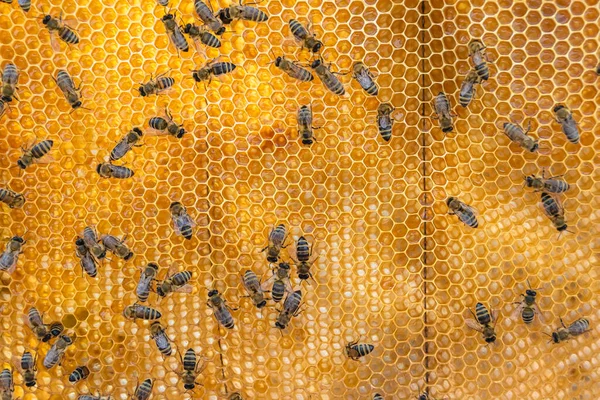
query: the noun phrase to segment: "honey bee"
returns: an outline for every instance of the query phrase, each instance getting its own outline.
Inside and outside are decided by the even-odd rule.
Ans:
[[[78,108],[82,107],[81,97],[80,92],[80,87],[75,87],[73,80],[66,70],[59,70],[57,73],[57,77],[53,78],[67,101],[75,111]]]
[[[223,326],[228,329],[234,329],[234,320],[231,314],[230,310],[236,310],[229,307],[226,303],[226,301],[215,288],[208,293],[208,300],[207,305],[213,309],[214,315],[218,322]]]
[[[68,44],[78,44],[80,40],[75,31],[70,27],[63,22],[62,17],[62,11],[58,19],[49,15],[45,15],[42,20],[42,22],[50,33],[51,44],[53,49],[58,52],[60,50],[60,46],[56,38],[56,35],[64,42]]]
[[[217,18],[215,16],[212,9],[206,4],[201,0],[194,0],[194,8],[198,16],[208,28],[214,32],[218,35],[222,35],[225,31],[225,28],[222,22]]]
[[[309,260],[312,255],[312,247],[310,247],[308,241],[302,235],[296,243],[296,258],[298,262],[297,266],[298,270],[297,272],[299,279],[303,280],[307,280],[313,276],[310,270],[312,264]]]
[[[310,71],[306,69],[299,65],[298,61],[291,61],[287,59],[283,56],[276,57],[274,62],[275,66],[284,72],[291,77],[300,81],[305,82],[309,82],[315,79]]]
[[[316,37],[313,33],[309,33],[310,25],[307,30],[301,23],[294,19],[290,19],[289,22],[290,29],[294,37],[302,46],[302,48],[307,48],[310,52],[315,53],[319,52],[323,46],[322,42],[316,39]]]
[[[25,202],[25,198],[22,194],[14,192],[8,189],[0,188],[0,202],[4,203],[10,208],[19,208],[23,206]]]
[[[135,321],[136,319],[149,320],[156,320],[161,318],[162,314],[157,310],[153,308],[135,303],[134,304],[125,308],[123,314],[125,318]]]
[[[185,34],[186,32],[196,45],[198,42],[210,47],[216,48],[220,48],[222,44],[220,40],[215,36],[209,32],[206,28],[202,27],[189,23],[182,28]],[[201,49],[197,51],[202,52]]]
[[[170,206],[171,217],[173,222],[174,228],[176,234],[182,236],[188,240],[192,238],[192,228],[196,225],[187,212],[186,208],[179,202],[172,202]]]
[[[293,291],[290,281],[290,265],[285,262],[281,262],[275,269],[272,276],[265,283],[266,286],[273,280],[273,285],[271,290],[272,298],[275,302],[281,301],[285,293],[292,293]]]
[[[105,178],[126,179],[131,177],[136,173],[128,167],[122,166],[117,166],[110,163],[101,163],[97,165],[96,171],[101,177]]]
[[[282,330],[285,329],[290,322],[292,317],[298,316],[301,312],[300,308],[302,297],[301,289],[288,294],[284,302],[283,307],[279,314],[275,323],[275,327]]]
[[[136,288],[136,294],[139,302],[143,302],[147,301],[151,287],[152,282],[155,278],[158,272],[159,266],[155,263],[148,263],[146,267],[141,274]]]
[[[454,128],[453,126],[452,117],[455,116],[451,111],[451,107],[450,102],[444,92],[439,92],[434,101],[434,107],[436,114],[433,118],[435,119],[439,119],[441,131],[445,133],[452,132]]]
[[[19,79],[19,72],[15,65],[9,62],[5,67],[3,72],[0,74],[0,78],[2,82],[1,93],[1,97],[3,102],[7,103],[12,101],[13,97],[19,100],[16,96],[18,79]]]
[[[571,324],[568,327],[566,327],[561,317],[560,320],[562,327],[557,328],[552,334],[545,334],[551,338],[550,342],[557,344],[561,342],[569,340],[569,339],[583,334],[589,331],[589,320],[582,318],[578,319]]]
[[[519,125],[507,122],[503,124],[504,132],[509,139],[514,142],[518,144],[523,148],[531,152],[536,152],[539,148],[538,141],[534,139],[527,135],[531,128],[531,120],[530,120],[526,131]]]
[[[170,269],[166,279],[158,283],[156,289],[157,294],[161,297],[165,297],[167,294],[176,292],[187,293],[191,293],[193,289],[191,285],[187,284],[192,277],[192,272],[188,271],[174,272],[178,270],[176,266],[172,266]]]
[[[358,343],[357,341],[351,342],[346,345],[345,350],[346,355],[352,360],[356,361],[372,352],[375,346],[371,344],[363,343]]]
[[[87,366],[78,366],[69,376],[69,382],[72,383],[77,383],[77,382],[85,379],[90,375],[90,371]]]
[[[473,228],[478,228],[478,222],[476,218],[476,209],[468,205],[454,197],[449,197],[447,200],[447,205],[449,209],[449,215],[457,215],[460,220],[466,225]]]
[[[152,379],[147,379],[142,382],[142,384],[137,386],[136,388],[133,396],[133,400],[148,400],[150,397],[152,393],[153,387],[153,383]]]
[[[379,133],[386,142],[390,140],[392,135],[392,122],[391,114],[395,109],[391,104],[387,103],[381,103],[378,108],[378,113],[377,117]]]
[[[110,251],[118,257],[126,261],[132,258],[134,254],[128,247],[125,243],[126,235],[123,239],[110,235],[104,235],[101,237],[101,241],[105,248]]]
[[[462,107],[467,107],[473,99],[475,91],[475,85],[480,83],[481,79],[475,70],[471,70],[467,75],[464,80],[461,86],[459,97],[459,102]]]
[[[106,249],[103,243],[100,243],[97,233],[93,227],[88,226],[84,228],[82,237],[85,245],[93,256],[97,259],[100,260],[106,257]]]
[[[31,0],[18,0],[19,7],[20,6],[23,10],[23,11],[27,12],[30,10],[31,6]]]
[[[384,400],[384,399],[383,395],[382,395],[378,393],[374,394],[374,395],[372,400]]]
[[[213,60],[207,62],[204,66],[197,70],[192,70],[192,77],[197,83],[201,82],[206,81],[210,84],[213,76],[218,76],[230,73],[235,70],[237,66],[230,62],[214,62],[214,58]]]
[[[158,321],[151,323],[150,328],[151,337],[155,342],[157,347],[163,356],[167,357],[172,354],[172,348],[169,337],[166,333],[166,329],[162,327],[160,323]]]
[[[9,241],[6,246],[6,250],[0,255],[0,271],[5,271],[9,273],[13,273],[16,268],[19,256],[23,252],[22,248],[26,241],[22,237],[18,236],[13,236]]]
[[[59,322],[53,322],[49,325],[48,329],[48,333],[47,336],[49,337],[48,340],[55,337],[57,337],[63,332],[64,328],[63,324]],[[46,341],[48,341],[47,340],[43,340]]]
[[[0,400],[12,400],[12,396],[14,392],[14,388],[13,375],[12,370],[5,368],[0,374]]]
[[[76,248],[76,255],[80,260],[80,265],[83,271],[84,271],[91,277],[97,277],[97,264],[96,259],[92,256],[84,242],[82,238],[78,237],[75,242]]]
[[[234,392],[229,395],[228,400],[244,400],[242,396],[239,392]]]
[[[26,387],[34,387],[37,383],[36,377],[37,367],[37,354],[35,359],[32,354],[25,350],[21,358],[21,367],[23,374],[23,379]]]
[[[556,116],[556,120],[561,126],[563,132],[566,136],[569,141],[576,144],[580,142],[580,136],[579,131],[577,127],[577,122],[574,120],[573,115],[568,108],[563,105],[559,104],[553,108],[553,110]]]
[[[546,215],[550,219],[552,223],[559,232],[565,231],[569,232],[567,223],[564,214],[564,210],[562,206],[549,194],[545,192],[541,192],[541,199],[542,205]]]
[[[345,95],[345,90],[341,82],[335,75],[340,73],[331,72],[331,68],[324,65],[321,60],[318,59],[312,62],[311,67],[324,85],[328,90],[337,95]]]
[[[187,390],[193,390],[198,383],[196,381],[197,376],[199,375],[204,368],[204,366],[200,364],[201,360],[199,359],[197,360],[196,354],[193,348],[188,348],[182,360],[180,354],[180,359],[183,367],[183,371],[180,374],[182,380],[184,384],[184,388]]]
[[[471,309],[470,311],[476,319],[467,319],[466,322],[467,326],[482,333],[484,339],[487,343],[491,343],[495,342],[497,337],[494,329],[497,321],[497,311],[493,311],[490,313],[483,304],[478,302],[476,305],[476,315]]]
[[[473,39],[468,43],[469,54],[475,67],[475,70],[481,81],[482,80],[488,80],[490,75],[489,70],[487,63],[487,55],[483,52],[486,48],[482,41],[477,39]]]
[[[378,96],[378,87],[374,80],[374,76],[364,63],[360,62],[355,62],[352,68],[353,70],[353,78],[358,82],[361,87],[368,95]]]
[[[553,179],[560,176],[549,177],[547,180],[545,177],[545,169],[543,169],[541,178],[535,175],[525,176],[525,183],[527,187],[534,188],[536,192],[540,191],[544,191],[550,193],[561,193],[565,192],[569,190],[570,186],[567,182],[561,180]]]
[[[268,20],[267,14],[257,8],[247,5],[243,5],[241,0],[240,0],[239,5],[231,4],[226,8],[221,9],[217,12],[216,17],[220,19],[223,24],[231,24],[234,19],[238,19],[255,22],[264,22]]]
[[[118,160],[122,158],[130,151],[135,147],[138,147],[142,145],[137,144],[141,139],[143,135],[142,129],[135,127],[127,133],[116,145],[112,150],[110,154],[110,162]]]
[[[149,120],[149,126],[157,132],[160,133],[168,134],[179,139],[183,137],[186,132],[184,128],[183,129],[183,124],[179,125],[174,122],[172,115],[166,107],[165,110],[165,118],[159,116],[153,117]]]
[[[27,315],[28,319],[28,323],[31,328],[33,332],[39,340],[46,341],[50,340],[51,337],[48,332],[47,326],[43,322],[42,317],[39,312],[35,307],[31,307],[29,310]]]
[[[189,45],[181,29],[177,23],[175,19],[175,14],[168,13],[162,17],[162,21],[164,25],[169,38],[177,50],[185,52],[189,51]]]
[[[280,224],[270,232],[268,240],[268,245],[260,251],[262,252],[267,250],[267,261],[275,264],[278,260],[281,249],[286,247],[284,243],[287,237],[286,233],[286,229],[284,225]]]
[[[17,162],[18,166],[22,169],[25,169],[35,161],[33,160],[39,159],[49,152],[52,147],[54,142],[51,140],[44,140],[39,143],[35,144],[27,150],[23,148],[23,154]]]
[[[47,369],[53,368],[56,364],[60,363],[68,346],[69,346],[74,342],[69,336],[65,335],[61,335],[59,338],[50,349],[46,355],[43,361],[43,366]]]
[[[264,295],[264,291],[262,288],[261,283],[256,274],[250,270],[246,270],[244,274],[242,280],[244,287],[248,293],[252,301],[257,308],[262,308],[266,305],[266,301]]]
[[[543,321],[543,315],[539,309],[536,303],[537,289],[532,289],[528,279],[527,282],[530,289],[527,289],[525,294],[521,294],[523,300],[518,302],[512,303],[520,305],[515,309],[512,316],[514,320],[520,316],[525,324],[531,324],[534,320],[536,314],[538,314],[540,321]]]
[[[299,134],[302,138],[302,144],[306,145],[310,145],[316,140],[313,134],[313,130],[320,129],[320,127],[313,127],[312,124],[313,118],[312,111],[312,107],[304,105],[298,110],[297,114],[298,130]]]
[[[158,75],[155,80],[151,75],[149,82],[145,83],[141,83],[138,89],[140,96],[144,97],[149,96],[153,94],[157,95],[173,86],[175,82],[173,78],[165,76],[168,72]]]

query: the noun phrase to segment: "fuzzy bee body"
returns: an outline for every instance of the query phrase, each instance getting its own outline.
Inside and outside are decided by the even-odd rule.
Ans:
[[[315,35],[310,33],[301,23],[294,19],[289,19],[289,25],[290,29],[294,37],[297,41],[301,43],[303,48],[306,48],[313,53],[318,53],[323,46],[322,42],[316,39]]]
[[[522,298],[521,302],[516,303],[520,305],[515,309],[515,314],[520,316],[525,324],[531,324],[534,320],[536,314],[541,314],[538,307],[536,303],[537,291],[531,288],[527,289],[525,294],[521,294]]]
[[[549,194],[545,192],[541,192],[541,200],[544,211],[547,216],[558,231],[561,232],[569,229],[564,216],[564,210],[560,204]]]
[[[212,76],[218,76],[230,73],[235,70],[237,66],[230,62],[216,62],[210,61],[201,68],[197,70],[192,70],[192,78],[197,82],[209,81],[208,82],[209,85],[212,80]]]
[[[147,301],[150,291],[152,282],[155,278],[158,272],[158,265],[154,263],[148,263],[148,264],[140,276],[136,289],[136,294],[138,301],[143,302]]]
[[[270,232],[268,241],[268,245],[260,251],[267,251],[267,261],[272,263],[276,263],[278,261],[281,248],[287,247],[283,245],[286,237],[286,229],[284,225],[280,224],[274,229]]]
[[[157,347],[163,356],[170,356],[172,353],[172,347],[169,339],[166,333],[166,329],[162,327],[159,322],[155,322],[150,325],[151,338],[154,340]]]
[[[4,252],[0,254],[0,271],[6,271],[9,273],[15,272],[14,271],[18,262],[19,255],[23,252],[22,247],[26,242],[21,236],[15,236],[10,239],[6,246],[6,248]]]
[[[12,101],[13,97],[17,98],[16,97],[17,85],[19,77],[19,72],[15,65],[9,62],[5,67],[3,72],[0,74],[1,82],[2,80],[1,95],[2,101],[7,103]]]
[[[542,174],[542,178],[535,175],[525,176],[525,182],[526,186],[535,189],[535,191],[544,191],[550,193],[562,193],[567,191],[570,189],[570,185],[566,182],[562,180],[550,178],[546,179],[545,177],[545,173],[543,170]]]
[[[450,197],[447,199],[447,203],[450,215],[457,215],[460,220],[466,225],[473,228],[478,228],[478,222],[476,216],[475,209],[454,197]]]
[[[168,13],[161,19],[165,27],[166,32],[176,49],[185,52],[189,51],[189,45],[181,29],[177,24],[175,18],[175,14]]]
[[[43,365],[47,370],[53,367],[61,361],[68,346],[69,346],[74,342],[70,337],[66,335],[61,335],[48,352],[45,357],[43,361]]]
[[[194,8],[198,16],[208,28],[214,32],[218,35],[222,35],[225,31],[223,24],[219,19],[215,17],[210,7],[201,0],[194,0]]]
[[[34,387],[37,383],[36,377],[37,367],[36,365],[37,361],[37,354],[35,359],[32,354],[25,350],[21,358],[21,368],[23,372],[23,378],[24,382],[27,387]]]
[[[136,173],[128,167],[114,165],[109,163],[101,163],[97,166],[96,170],[99,175],[104,178],[126,179],[131,177]]]
[[[187,212],[186,208],[179,202],[172,202],[170,208],[171,216],[176,234],[182,236],[186,239],[191,240],[193,232],[192,229],[195,223],[191,218]]]
[[[580,134],[578,129],[577,124],[572,114],[568,108],[560,104],[555,106],[553,110],[555,113],[557,122],[560,124],[563,132],[569,141],[576,144],[580,142]]]
[[[47,326],[43,322],[42,316],[39,312],[35,307],[31,307],[28,312],[28,322],[33,332],[39,340],[46,341],[52,337],[48,333]],[[47,340],[43,340],[47,337]]]
[[[481,40],[474,39],[469,42],[468,46],[470,55],[477,74],[481,80],[488,80],[490,75],[484,52],[486,47]]]
[[[220,48],[222,44],[220,40],[215,36],[202,27],[189,23],[183,28],[184,33],[188,34],[189,37],[196,42],[199,42],[207,46],[215,48]]]
[[[106,249],[103,243],[100,243],[98,237],[94,228],[88,226],[84,228],[82,237],[85,245],[93,256],[98,260],[102,259],[106,257]]]
[[[452,115],[450,102],[448,98],[444,92],[439,92],[434,101],[434,108],[436,113],[436,117],[440,122],[440,126],[441,130],[445,133],[452,132],[454,128],[452,120]]]
[[[291,293],[289,293],[284,302],[283,307],[279,314],[275,323],[275,327],[282,330],[285,329],[290,322],[292,317],[294,317],[300,314],[300,305],[302,298],[302,294],[300,290],[298,290]]]
[[[351,359],[356,361],[365,356],[369,354],[373,351],[375,346],[371,344],[361,343],[356,342],[352,342],[347,344],[345,349],[347,356]]]
[[[166,77],[166,72],[157,76],[155,79],[151,77],[150,81],[141,84],[138,89],[140,96],[144,97],[149,96],[153,94],[157,95],[166,90],[170,88],[174,85],[175,81],[172,77]]]
[[[303,82],[309,82],[315,79],[310,71],[300,66],[297,62],[288,60],[284,56],[280,56],[275,59],[275,66],[286,73],[288,75],[293,78]]]
[[[264,292],[261,286],[260,280],[255,273],[248,269],[243,275],[242,281],[245,288],[253,302],[256,307],[260,309],[266,306],[266,301],[264,297]]]
[[[309,245],[308,241],[302,236],[298,240],[296,244],[296,257],[299,263],[298,262],[297,268],[298,278],[302,280],[308,280],[312,275],[310,269],[312,264],[309,260],[312,253],[312,249]]]
[[[531,123],[525,132],[519,125],[507,122],[503,124],[504,132],[509,139],[514,142],[518,144],[523,148],[531,152],[536,152],[539,148],[538,142],[531,137],[526,134],[531,130]]]
[[[391,114],[394,110],[394,108],[391,104],[387,103],[381,103],[378,108],[377,120],[379,133],[386,142],[390,140],[392,135],[392,121]]]
[[[62,92],[65,98],[70,105],[74,110],[81,107],[82,105],[81,97],[79,91],[80,87],[75,87],[73,80],[66,70],[59,70],[55,79],[56,84]]]
[[[125,308],[123,313],[125,318],[133,320],[139,319],[146,320],[153,320],[160,319],[162,315],[159,311],[153,308],[144,305],[134,304]]]
[[[186,352],[181,362],[182,362],[183,370],[180,374],[182,380],[184,384],[184,388],[187,390],[193,390],[198,383],[196,382],[196,378],[203,368],[201,364],[200,365],[201,360],[197,359],[196,353],[193,348],[189,348]]]
[[[152,117],[149,121],[149,126],[153,129],[180,139],[184,136],[186,132],[184,128],[183,129],[183,124],[179,125],[174,122],[172,115],[168,109],[169,108],[165,108],[165,117]]]
[[[313,115],[312,114],[312,108],[304,105],[298,110],[297,115],[298,131],[304,145],[311,145],[315,141],[313,131],[315,129],[319,129],[312,126]]]
[[[234,320],[229,307],[218,291],[213,289],[208,294],[209,299],[207,303],[208,306],[213,309],[214,315],[218,322],[223,326],[228,329],[233,329],[235,325]]]
[[[289,276],[290,272],[290,265],[285,262],[281,262],[278,266],[274,272],[273,281],[273,285],[271,291],[271,295],[274,302],[280,302],[283,298],[286,292],[291,293],[291,285]]]
[[[20,6],[23,10],[23,11],[27,12],[30,10],[31,6],[31,0],[18,0],[19,7]]]
[[[268,20],[268,15],[262,11],[255,7],[244,5],[240,1],[239,5],[233,4],[226,8],[220,9],[217,13],[217,18],[219,18],[223,24],[231,24],[232,20],[238,19],[255,22],[264,22]]]
[[[0,373],[0,398],[3,400],[12,400],[12,396],[14,392],[14,387],[13,374],[11,369],[5,368]]]
[[[8,189],[0,188],[0,201],[6,204],[10,208],[19,208],[23,206],[25,202],[25,199],[23,195],[12,191]]]
[[[362,62],[356,62],[353,66],[353,77],[359,84],[364,91],[368,94],[374,96],[378,96],[378,88],[376,83],[375,83],[373,74],[369,70]]]
[[[182,271],[169,276],[163,281],[158,284],[157,285],[156,291],[159,296],[164,297],[168,294],[179,290],[186,286],[189,281],[192,277],[192,272],[188,271]],[[187,292],[191,292],[191,288],[188,284],[190,290]]]
[[[152,379],[145,379],[141,384],[136,387],[133,398],[135,400],[148,400],[150,397],[152,393],[153,387],[153,383]]]
[[[333,93],[340,96],[345,94],[345,90],[341,82],[330,69],[330,68],[324,65],[321,61],[317,59],[311,65],[311,67],[315,72],[320,79],[324,86]]]
[[[125,135],[115,146],[112,150],[110,154],[110,160],[114,161],[118,160],[122,158],[130,151],[136,146],[140,146],[137,143],[142,139],[143,133],[140,128],[135,127]]]
[[[64,42],[68,44],[78,44],[80,40],[75,31],[67,25],[63,23],[62,18],[56,18],[49,15],[45,15],[42,20],[42,24],[43,23],[50,33],[51,37],[51,42],[52,46],[55,51],[59,51],[60,47],[55,39],[54,34],[57,34],[60,39]]]
[[[466,320],[467,326],[482,333],[484,339],[487,343],[491,343],[495,342],[497,337],[495,331],[495,323],[497,318],[493,312],[492,313],[488,312],[487,308],[483,304],[478,302],[476,306],[476,311],[474,315],[472,311],[471,312],[475,318],[475,320],[470,319]]]
[[[29,149],[25,150],[23,154],[17,162],[18,166],[22,169],[25,169],[35,161],[33,160],[39,159],[49,152],[52,147],[54,142],[51,140],[44,140],[34,145]]]
[[[475,91],[475,85],[481,82],[481,79],[475,70],[471,70],[467,75],[461,85],[459,96],[459,102],[461,106],[466,107],[469,105],[473,98]]]
[[[567,327],[561,319],[560,319],[562,327],[560,327],[550,335],[551,339],[551,342],[557,344],[561,342],[566,341],[571,338],[578,336],[588,331],[589,326],[589,322],[587,319],[581,318],[577,320],[572,323]]]
[[[124,242],[124,240],[118,238],[112,235],[104,235],[101,237],[101,241],[105,248],[110,251],[115,255],[120,258],[126,261],[133,257],[133,253]]]
[[[76,255],[80,260],[80,265],[83,271],[87,273],[91,277],[97,277],[97,263],[95,259],[89,251],[86,245],[85,246],[85,241],[81,238],[77,238],[75,242],[76,248]]]
[[[90,375],[90,371],[87,366],[78,366],[69,376],[69,382],[74,383],[76,383],[87,378]]]

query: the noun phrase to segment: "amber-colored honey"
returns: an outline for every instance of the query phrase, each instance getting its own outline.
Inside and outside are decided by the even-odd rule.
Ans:
[[[186,77],[206,60],[195,52],[176,54],[159,19],[164,13],[154,0],[36,2],[27,16],[14,4],[0,3],[0,51],[2,66],[11,60],[21,70],[19,100],[0,122],[1,184],[25,195],[27,202],[22,209],[0,208],[1,237],[23,234],[28,241],[14,274],[1,273],[1,363],[15,367],[15,396],[24,399],[74,399],[82,393],[101,393],[125,400],[139,380],[156,379],[152,399],[224,398],[235,389],[249,399],[369,399],[378,391],[387,399],[410,399],[426,389],[436,399],[596,399],[600,390],[598,363],[600,198],[599,81],[593,70],[598,62],[600,9],[598,1],[299,1],[266,1],[258,6],[270,15],[268,23],[233,23],[220,50],[208,50],[208,58],[220,56],[239,65],[233,74],[213,81],[207,88]],[[255,310],[243,289],[239,271],[249,268],[266,279],[270,274],[262,249],[272,226],[284,222],[295,240],[302,234],[315,244],[314,284],[302,284],[306,309],[283,334],[273,328],[276,309]],[[161,311],[169,336],[182,354],[190,346],[209,360],[194,392],[185,392],[177,374],[181,367],[177,356],[164,360],[149,336],[148,323],[125,321],[121,310],[135,301],[134,289],[142,266],[149,261],[159,262],[162,278],[171,264],[193,271],[194,294],[174,294],[159,302],[153,294],[148,303]],[[348,75],[341,77],[348,94],[338,99],[318,82],[297,84],[274,67],[270,49],[291,59],[309,60],[291,40],[287,20],[311,21],[324,46],[323,58],[344,72],[358,59],[378,74],[379,98],[368,97]],[[38,342],[22,319],[29,306],[37,306],[47,321],[60,320],[77,338],[60,367],[39,370],[36,389],[25,388],[16,362],[25,348],[44,356],[50,346]],[[123,160],[137,175],[126,181],[100,179],[94,165],[107,158],[116,141],[134,125],[147,129],[148,120],[167,107],[189,133],[182,139],[149,136]],[[75,257],[74,238],[87,225],[96,225],[99,232],[126,235],[136,255],[131,261],[106,261],[95,279],[83,275]],[[523,174],[538,174],[543,167],[574,186],[561,199],[573,233],[559,236],[543,214],[538,195],[523,187]],[[487,44],[492,78],[480,86],[468,110],[457,105],[460,83],[471,67],[466,44],[475,36]],[[38,10],[55,15],[62,9],[68,23],[76,28],[82,43],[54,54]],[[480,334],[465,327],[464,321],[478,300],[501,312],[497,345],[485,346]],[[510,316],[529,279],[536,289],[547,324],[528,327]],[[35,140],[54,139],[53,162],[32,166],[24,174],[13,168],[22,147]],[[526,153],[499,131],[507,119],[525,125],[530,117],[543,149],[537,154]],[[568,323],[581,316],[590,320],[592,332],[562,345],[551,345],[544,334],[559,325],[559,316]],[[445,136],[431,117],[431,100],[440,90],[448,93],[457,116],[453,133]],[[235,331],[219,330],[205,299],[213,286],[234,306]],[[51,77],[64,68],[82,85],[84,109],[72,112]],[[198,224],[191,242],[174,235],[168,208],[171,201],[182,201]],[[445,199],[452,194],[479,209],[480,228],[472,231],[447,214]],[[167,96],[140,98],[134,88],[153,74],[170,70],[177,83]],[[552,107],[560,101],[573,110],[581,131],[581,144],[569,144],[553,118]],[[313,102],[317,143],[309,148],[300,145],[294,116],[299,106]],[[395,105],[393,139],[387,144],[378,136],[375,117],[380,101]],[[346,342],[360,339],[377,345],[374,352],[357,363],[342,354]],[[88,365],[92,376],[73,387],[67,375],[78,365]],[[192,0],[172,5],[187,23],[195,20]]]

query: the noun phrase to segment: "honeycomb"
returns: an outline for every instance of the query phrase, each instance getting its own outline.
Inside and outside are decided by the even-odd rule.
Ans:
[[[13,61],[21,72],[17,102],[0,123],[0,185],[24,194],[28,202],[19,210],[0,206],[0,236],[24,235],[27,243],[14,274],[0,273],[1,363],[15,369],[15,396],[24,399],[74,399],[80,394],[99,393],[123,400],[147,377],[155,380],[152,399],[223,398],[235,390],[252,399],[370,399],[377,392],[390,399],[409,399],[426,390],[435,399],[595,399],[600,392],[598,284],[600,208],[599,135],[599,81],[593,70],[598,63],[600,9],[598,1],[324,1],[269,1],[257,5],[271,16],[267,23],[234,22],[220,49],[208,49],[206,56],[234,62],[239,68],[205,87],[186,77],[207,59],[193,51],[176,54],[159,19],[165,14],[154,0],[37,1],[26,16],[16,4],[0,3],[0,50],[2,65]],[[246,296],[239,272],[249,268],[265,279],[272,275],[261,250],[272,227],[284,222],[294,240],[304,234],[314,246],[313,284],[292,282],[304,291],[305,311],[282,333],[272,327],[277,312],[273,306],[258,311]],[[142,267],[151,260],[161,265],[161,279],[170,266],[193,271],[193,294],[173,294],[160,301],[152,293],[148,303],[160,310],[169,336],[180,353],[191,347],[208,361],[193,393],[182,388],[179,357],[163,359],[149,335],[148,323],[124,320],[122,309],[135,302],[135,287]],[[332,96],[318,81],[298,84],[275,68],[270,50],[302,61],[310,57],[292,42],[287,22],[291,17],[312,25],[324,45],[323,58],[344,72],[358,59],[378,74],[379,98],[368,97],[348,75],[342,76],[347,96]],[[38,342],[22,318],[30,306],[37,306],[47,322],[59,320],[77,336],[61,365],[46,371],[40,364],[37,388],[25,388],[17,361],[25,349],[45,355],[50,345]],[[188,132],[182,139],[144,135],[143,144],[123,159],[136,175],[124,181],[100,179],[94,168],[133,125],[143,128],[167,106]],[[102,264],[95,280],[82,274],[75,256],[74,239],[89,224],[102,233],[125,236],[136,257],[126,262],[115,258]],[[539,195],[523,187],[523,175],[539,174],[542,167],[564,178],[573,188],[561,197],[573,234],[558,235],[539,207]],[[460,83],[471,67],[467,47],[470,38],[481,38],[489,48],[491,78],[480,86],[467,110],[457,105]],[[61,11],[80,36],[81,44],[54,52],[39,16],[42,12],[57,15]],[[478,300],[500,312],[497,344],[486,346],[480,335],[463,324]],[[546,324],[529,327],[509,317],[529,281],[539,292],[539,302]],[[542,149],[530,154],[509,141],[499,128],[507,119],[522,125],[530,118]],[[22,147],[35,140],[53,139],[52,160],[22,172],[14,168]],[[568,323],[582,316],[590,320],[593,331],[564,344],[550,345],[545,334],[559,325],[559,316]],[[235,330],[220,329],[205,303],[209,288],[217,288],[234,307]],[[84,109],[72,112],[51,77],[65,68],[82,87]],[[431,99],[441,90],[449,95],[456,116],[454,133],[443,135],[432,115]],[[170,202],[181,200],[197,223],[192,241],[173,235],[169,212]],[[561,102],[573,110],[582,134],[580,145],[568,142],[553,118],[552,107]],[[309,148],[301,145],[296,129],[295,110],[312,102],[318,142]],[[134,89],[153,74],[169,71],[177,83],[168,95],[140,98]],[[480,229],[472,230],[447,214],[446,197],[456,196],[479,210]],[[377,135],[376,110],[381,101],[395,105],[393,139],[387,144]],[[376,345],[374,352],[357,362],[345,358],[345,343],[359,339]],[[67,375],[80,364],[90,367],[90,378],[73,386]],[[191,0],[172,5],[186,23],[196,21]]]

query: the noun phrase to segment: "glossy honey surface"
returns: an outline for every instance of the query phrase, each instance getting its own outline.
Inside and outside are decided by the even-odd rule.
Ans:
[[[256,5],[270,16],[267,23],[235,22],[223,36],[221,49],[207,51],[207,57],[234,62],[239,68],[207,86],[194,84],[190,72],[207,61],[193,49],[178,55],[165,34],[162,9],[154,0],[43,0],[25,14],[16,4],[0,3],[0,63],[14,62],[20,71],[18,99],[0,122],[0,185],[24,194],[28,202],[19,210],[0,205],[0,236],[24,235],[27,242],[14,274],[0,273],[0,362],[15,369],[15,396],[24,399],[75,399],[79,394],[98,393],[125,400],[146,377],[155,379],[152,399],[225,399],[234,389],[248,399],[370,399],[377,391],[387,399],[411,399],[426,389],[435,399],[596,399],[600,390],[600,282],[600,113],[600,79],[595,73],[600,43],[600,6],[598,1],[268,1]],[[303,234],[314,246],[313,283],[300,283],[293,268],[293,285],[303,289],[305,309],[282,334],[274,326],[276,307],[254,308],[241,283],[241,270],[251,269],[266,280],[271,274],[262,249],[271,228],[281,222],[290,230],[290,243]],[[160,301],[152,293],[148,303],[162,312],[168,335],[182,355],[190,346],[209,361],[194,392],[185,392],[177,373],[182,369],[178,356],[163,359],[150,337],[147,322],[125,320],[121,311],[136,300],[134,291],[143,265],[157,261],[162,279],[171,265],[193,271],[193,294],[173,294]],[[327,92],[319,80],[298,84],[271,64],[274,54],[307,62],[311,56],[294,44],[287,22],[292,18],[311,23],[324,44],[323,57],[337,71],[348,71],[360,59],[377,75],[379,98],[368,97],[348,75],[340,76],[348,94],[340,98]],[[31,305],[39,308],[47,322],[59,320],[77,337],[61,365],[48,371],[39,364],[37,388],[25,388],[17,361],[25,349],[45,355],[50,345],[38,342],[22,318]],[[142,144],[122,160],[136,175],[125,181],[100,179],[94,168],[133,125],[148,131],[148,121],[167,107],[188,132],[182,139],[145,135]],[[126,262],[114,258],[104,263],[95,279],[81,273],[73,242],[86,225],[95,225],[100,233],[126,235],[136,257]],[[573,188],[560,197],[572,232],[559,236],[539,205],[539,194],[523,187],[523,176],[542,172],[563,176]],[[467,110],[457,105],[461,81],[471,67],[466,43],[478,37],[488,46],[491,78],[480,86]],[[465,322],[478,300],[499,311],[498,342],[489,346]],[[39,11],[57,16],[62,9],[65,21],[77,30],[82,42],[54,53]],[[530,328],[511,316],[529,279],[537,294],[546,322]],[[542,149],[534,154],[523,151],[500,131],[508,119],[525,126],[529,118]],[[209,289],[216,287],[236,310],[234,331],[220,330],[206,302]],[[52,160],[21,172],[14,167],[23,147],[44,139],[53,139]],[[456,115],[454,132],[444,136],[432,116],[431,100],[439,91],[447,92]],[[589,319],[592,331],[566,343],[552,346],[545,334],[559,326],[561,316],[567,324],[581,317]],[[72,111],[51,77],[64,68],[81,84],[84,109]],[[197,223],[190,242],[173,234],[168,204],[180,200]],[[312,102],[318,142],[309,148],[301,145],[296,128],[296,110]],[[474,231],[447,214],[446,197],[455,195],[478,210],[480,227]],[[558,102],[569,106],[580,125],[581,143],[568,143],[551,111]],[[135,88],[153,74],[169,71],[176,83],[168,95],[141,98]],[[381,101],[395,105],[393,138],[386,144],[377,133],[376,110]],[[355,363],[344,356],[345,343],[358,339],[375,345],[374,352]],[[170,5],[184,21],[198,23],[190,0]],[[72,386],[67,375],[78,365],[89,366],[89,379]],[[287,260],[294,253],[292,244],[282,252]]]

